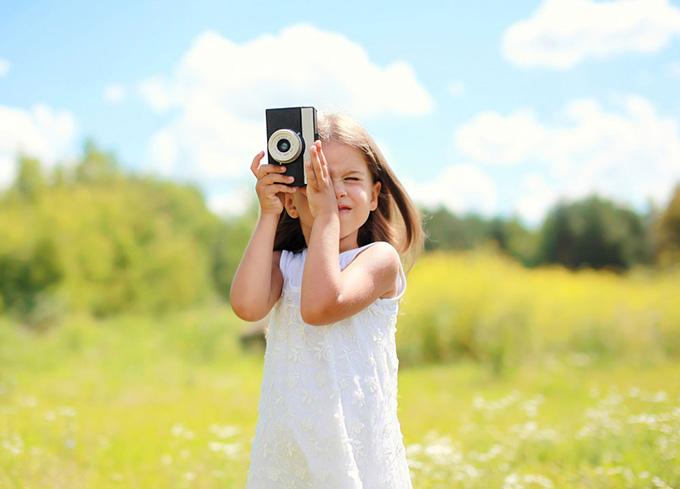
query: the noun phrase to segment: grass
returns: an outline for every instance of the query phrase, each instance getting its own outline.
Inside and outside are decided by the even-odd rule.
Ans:
[[[423,256],[411,273],[400,317],[398,337],[399,356],[403,363],[412,365],[428,361],[448,361],[468,358],[487,364],[499,375],[529,361],[573,353],[584,353],[594,358],[643,362],[653,359],[680,359],[680,302],[675,299],[680,296],[680,270],[655,271],[647,269],[637,269],[625,275],[589,270],[569,271],[557,266],[527,270],[508,258],[483,250],[462,253],[433,253]]]
[[[70,316],[59,327],[37,336],[5,320],[0,322],[0,487],[15,488],[243,488],[257,415],[261,373],[261,351],[241,352],[235,337],[240,325],[226,307],[221,306],[156,318],[130,316],[98,322],[84,316]],[[486,366],[470,362],[441,365],[408,366],[400,371],[399,412],[415,488],[437,488],[680,487],[680,364],[661,358],[634,362],[603,359],[584,353],[571,352],[560,356],[547,356],[497,376]]]
[[[401,376],[400,391],[403,398],[400,414],[406,433],[412,433],[409,451],[415,480],[424,488],[455,487],[654,487],[653,480],[658,480],[660,487],[679,485],[680,403],[680,366],[668,364],[651,366],[591,365],[555,362],[543,368],[525,368],[506,378],[491,377],[476,366],[441,366],[407,371]]]
[[[665,273],[637,270],[626,276],[590,271],[570,272],[557,268],[528,271],[501,257],[484,252],[458,254],[433,254],[423,257],[411,275],[398,326],[398,347],[401,360],[399,414],[415,488],[441,488],[680,487],[680,310],[675,299],[680,292],[678,270]],[[157,317],[127,315],[101,322],[77,314],[64,319],[62,324],[40,335],[0,318],[0,487],[128,488],[243,488],[256,421],[261,378],[262,351],[242,352],[235,337],[242,326],[224,305]]]

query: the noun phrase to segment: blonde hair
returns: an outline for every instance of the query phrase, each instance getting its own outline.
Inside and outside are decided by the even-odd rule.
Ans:
[[[319,114],[317,120],[318,133],[322,142],[331,141],[347,145],[358,150],[363,154],[373,181],[381,183],[376,210],[371,212],[367,220],[358,231],[357,245],[361,246],[377,241],[386,241],[393,245],[402,258],[407,269],[411,268],[423,248],[424,235],[420,213],[389,165],[376,143],[363,127],[350,117],[340,114]],[[306,247],[303,234],[298,219],[291,219],[284,210],[281,215],[276,233],[274,250],[300,251]]]

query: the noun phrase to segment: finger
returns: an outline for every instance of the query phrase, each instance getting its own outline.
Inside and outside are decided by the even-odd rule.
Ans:
[[[324,174],[324,177],[329,181],[331,180],[330,173],[328,169],[328,161],[326,160],[326,156],[323,151],[323,147],[321,145],[321,141],[318,141],[319,147],[319,158],[321,161]]]
[[[282,184],[273,184],[266,187],[266,194],[277,194],[281,192],[286,193],[294,193],[297,188]]]
[[[286,167],[281,165],[282,166],[276,165],[266,164],[260,166],[257,171],[256,175],[259,180],[270,174],[280,174],[286,172]]]
[[[322,149],[322,145],[320,141],[317,141],[316,144],[318,149],[317,149],[322,176],[322,177],[326,182],[330,181],[328,167],[326,159]]]
[[[276,173],[271,173],[266,175],[260,179],[260,182],[266,185],[277,183],[291,183],[294,181],[294,177],[288,175],[284,175]]]
[[[252,161],[251,166],[250,168],[252,172],[256,177],[257,179],[257,170],[259,166],[259,164],[261,160],[264,156],[264,151],[259,151],[261,152],[257,153]]]
[[[305,169],[307,180],[308,185],[312,185],[313,190],[318,188],[318,183],[316,175],[314,171],[313,164],[315,147],[312,147],[310,153],[310,158],[308,162],[305,162]]]
[[[320,159],[318,146],[315,145],[313,148],[313,158],[312,158],[314,170],[319,185],[325,185],[328,180],[324,178],[324,174],[321,163],[321,159]]]
[[[287,192],[279,192],[276,194],[277,196],[280,200],[282,204],[285,204],[285,193],[287,193],[291,194],[297,192],[298,187],[286,187],[290,190]]]

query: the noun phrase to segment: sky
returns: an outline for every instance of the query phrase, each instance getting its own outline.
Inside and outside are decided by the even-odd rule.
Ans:
[[[551,207],[560,199],[572,201],[595,193],[641,212],[666,205],[680,177],[680,0],[534,0],[458,2],[363,2],[351,0],[328,5],[317,2],[130,1],[106,2],[0,1],[0,188],[8,186],[15,174],[17,154],[36,155],[46,167],[75,162],[87,137],[116,155],[126,170],[194,183],[202,189],[212,210],[223,215],[240,214],[253,199],[255,181],[249,169],[253,156],[266,146],[264,110],[271,107],[312,105],[323,112],[342,112],[356,118],[376,140],[412,198],[427,208],[443,205],[454,212],[518,218],[531,227],[539,225]]]

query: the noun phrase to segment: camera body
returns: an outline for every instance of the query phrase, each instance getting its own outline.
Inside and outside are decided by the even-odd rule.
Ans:
[[[316,120],[316,108],[308,106],[298,107],[278,108],[266,109],[265,113],[266,119],[268,163],[274,165],[282,165],[286,167],[285,175],[294,176],[294,181],[288,185],[297,186],[305,186],[307,182],[305,172],[305,163],[311,158],[310,149],[315,140],[319,139]]]

